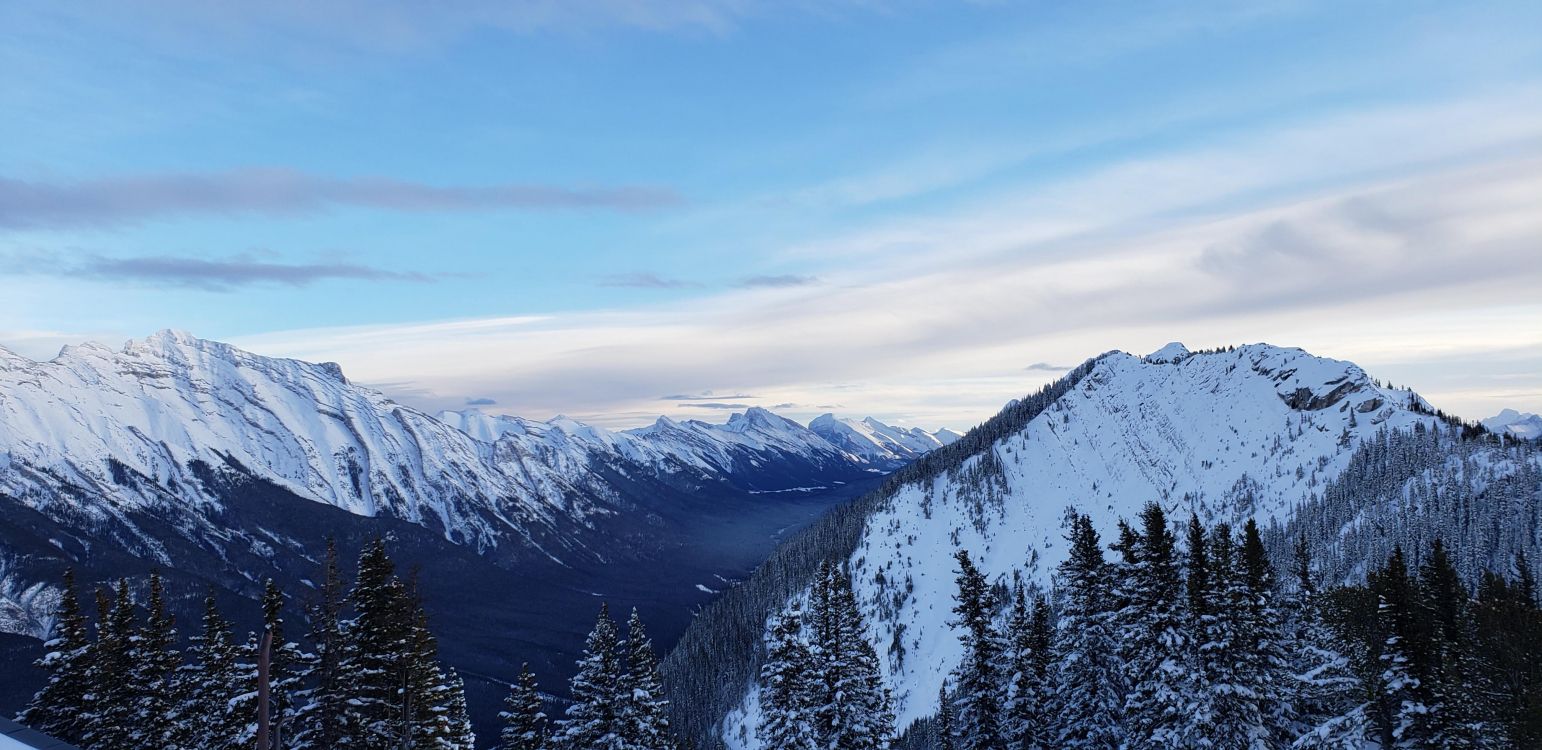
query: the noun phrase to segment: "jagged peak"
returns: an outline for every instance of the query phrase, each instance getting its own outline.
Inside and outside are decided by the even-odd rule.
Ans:
[[[1190,351],[1182,342],[1173,341],[1148,354],[1143,358],[1145,362],[1156,364],[1177,363],[1190,355]]]

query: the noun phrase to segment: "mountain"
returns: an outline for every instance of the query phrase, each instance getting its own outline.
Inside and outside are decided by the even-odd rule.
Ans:
[[[1520,413],[1513,409],[1505,408],[1497,415],[1480,421],[1483,426],[1496,434],[1531,440],[1542,438],[1542,416],[1530,413]]]
[[[859,457],[863,460],[892,469],[905,464],[926,453],[956,440],[958,434],[944,429],[931,434],[920,428],[903,428],[887,425],[870,417],[859,421],[827,413],[811,421],[808,428],[832,444],[851,455]]]
[[[1067,551],[1062,522],[1070,508],[1092,515],[1105,541],[1114,539],[1118,520],[1134,518],[1146,501],[1158,501],[1178,523],[1195,513],[1206,523],[1259,519],[1276,554],[1285,555],[1298,534],[1310,539],[1325,570],[1346,581],[1363,577],[1366,560],[1383,560],[1393,544],[1424,550],[1430,537],[1443,534],[1473,552],[1462,568],[1469,577],[1484,566],[1505,566],[1517,550],[1535,551],[1542,531],[1542,459],[1533,448],[1508,446],[1441,415],[1414,392],[1382,386],[1354,364],[1264,344],[1200,352],[1173,343],[1144,358],[1116,351],[1094,358],[1043,390],[1015,402],[958,441],[895,471],[882,488],[816,523],[778,549],[750,580],[713,604],[695,621],[665,664],[675,702],[695,708],[675,718],[703,746],[758,748],[757,648],[772,614],[805,596],[818,561],[831,558],[846,565],[896,703],[900,729],[935,712],[939,685],[962,656],[958,635],[950,626],[955,549],[966,549],[992,582],[1022,579],[1045,588]]]
[[[556,687],[572,664],[598,601],[642,608],[659,643],[668,644],[687,624],[693,610],[750,572],[779,539],[845,499],[871,488],[893,464],[846,452],[805,427],[759,408],[736,414],[725,425],[664,420],[641,430],[613,432],[560,417],[544,422],[470,412],[429,415],[348,380],[337,365],[267,357],[169,330],[113,349],[95,344],[68,347],[44,363],[0,350],[0,631],[35,637],[45,634],[59,591],[54,587],[65,565],[76,567],[84,586],[160,568],[179,599],[172,604],[184,623],[196,622],[203,590],[214,587],[232,612],[254,611],[264,578],[274,578],[293,596],[296,623],[329,537],[348,558],[373,536],[386,536],[404,570],[418,569],[447,660],[467,675],[481,725],[489,728],[505,683],[528,660]],[[20,678],[0,688],[0,709],[15,708],[27,684]]]

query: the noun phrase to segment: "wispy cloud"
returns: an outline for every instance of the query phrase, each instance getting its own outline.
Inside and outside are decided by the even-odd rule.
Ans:
[[[737,281],[735,286],[742,288],[783,288],[813,286],[822,282],[817,276],[790,275],[759,275],[746,277]]]
[[[602,276],[597,279],[597,285],[604,287],[652,289],[679,289],[700,287],[701,283],[683,279],[665,277],[649,272],[629,272]]]
[[[73,257],[51,253],[13,256],[6,260],[4,273],[24,275],[43,275],[101,281],[190,288],[212,291],[230,291],[240,288],[261,285],[301,287],[325,280],[426,283],[434,280],[431,276],[416,272],[395,271],[362,264],[337,262],[315,263],[280,263],[245,255],[216,259],[163,255],[115,257],[92,255]]]
[[[15,229],[46,229],[111,226],[154,219],[215,215],[242,215],[290,216],[316,214],[343,208],[363,208],[403,212],[443,212],[607,209],[629,211],[654,209],[680,202],[680,196],[667,188],[639,186],[607,187],[567,187],[531,184],[509,184],[474,186],[439,186],[380,177],[334,178],[288,169],[247,169],[221,172],[127,176],[63,182],[0,177],[0,227]]]
[[[496,399],[484,397],[479,397],[475,398],[467,398],[465,401],[465,405],[470,406],[489,406],[496,405],[497,403]]]
[[[672,401],[708,401],[724,399],[757,399],[758,396],[740,393],[736,394],[723,394],[721,395],[713,394],[710,390],[697,395],[681,394],[676,394],[661,396],[659,400]]]
[[[750,405],[742,403],[706,402],[683,403],[681,406],[687,408],[693,408],[719,410],[742,409],[750,408]]]
[[[1069,370],[1071,366],[1053,364],[1045,362],[1035,362],[1023,368],[1024,370],[1032,372],[1063,372]]]

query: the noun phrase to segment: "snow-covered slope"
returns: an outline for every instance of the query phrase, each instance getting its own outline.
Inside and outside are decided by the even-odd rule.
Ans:
[[[67,347],[52,361],[37,362],[0,349],[0,490],[53,518],[127,524],[134,512],[192,510],[204,516],[220,511],[221,498],[211,478],[219,473],[258,477],[297,495],[363,516],[386,515],[435,529],[452,541],[492,547],[511,537],[543,548],[543,533],[615,511],[622,501],[614,477],[650,474],[694,483],[737,480],[737,472],[750,471],[753,488],[772,492],[806,485],[814,478],[837,481],[867,475],[868,463],[845,454],[802,426],[758,408],[735,416],[725,425],[663,420],[644,430],[618,434],[561,417],[545,422],[467,412],[431,416],[349,382],[336,365],[266,357],[167,330],[115,350],[95,344]]]
[[[1116,352],[1099,357],[1080,381],[1022,426],[935,470],[911,472],[867,517],[848,564],[875,644],[881,644],[901,726],[934,713],[939,684],[961,656],[956,633],[948,626],[950,598],[954,592],[953,551],[964,547],[991,579],[1021,574],[1042,584],[1066,553],[1062,520],[1069,507],[1092,515],[1107,540],[1119,518],[1133,518],[1145,502],[1157,500],[1181,518],[1194,511],[1210,521],[1281,518],[1345,468],[1356,445],[1384,428],[1402,429],[1436,422],[1427,405],[1412,392],[1381,387],[1352,363],[1315,357],[1300,350],[1261,345],[1197,354],[1173,343],[1144,358]],[[726,718],[723,737],[731,747],[756,747],[754,691]]]
[[[1542,416],[1530,413],[1520,413],[1513,409],[1506,408],[1495,416],[1482,420],[1482,424],[1492,433],[1525,439],[1535,439],[1542,438]]]

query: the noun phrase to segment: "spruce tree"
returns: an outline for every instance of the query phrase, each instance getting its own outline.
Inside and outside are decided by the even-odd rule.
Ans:
[[[1427,719],[1430,746],[1436,748],[1469,748],[1485,746],[1484,737],[1491,733],[1482,725],[1481,707],[1472,689],[1477,677],[1472,648],[1475,637],[1467,594],[1441,540],[1437,538],[1433,542],[1430,555],[1420,570],[1419,588],[1422,614],[1426,622],[1424,629],[1429,635],[1429,662],[1425,676],[1431,711]]]
[[[766,660],[761,669],[761,722],[756,731],[763,747],[781,750],[817,750],[810,719],[814,706],[812,689],[817,679],[811,653],[801,636],[802,626],[801,613],[795,605],[780,615],[768,635]]]
[[[1369,704],[1364,700],[1359,681],[1349,669],[1350,661],[1340,646],[1342,640],[1330,631],[1324,621],[1324,608],[1315,581],[1309,546],[1303,536],[1296,542],[1294,560],[1295,592],[1290,601],[1285,618],[1290,635],[1290,670],[1296,685],[1288,690],[1296,705],[1296,725],[1291,734],[1295,737],[1293,746],[1305,750],[1358,750],[1365,745],[1370,729]]]
[[[527,663],[522,665],[520,674],[505,701],[506,710],[499,714],[503,724],[500,735],[501,743],[498,750],[547,750],[547,716],[544,711],[536,680]]]
[[[1386,750],[1410,750],[1428,747],[1427,718],[1430,710],[1426,700],[1424,687],[1417,673],[1423,660],[1423,644],[1413,616],[1414,592],[1401,548],[1396,546],[1385,568],[1379,572],[1373,586],[1378,598],[1376,628],[1381,637],[1380,649],[1376,656],[1381,669],[1376,682],[1375,714],[1382,747]]]
[[[312,606],[308,639],[314,652],[305,659],[302,681],[309,686],[301,696],[296,724],[296,744],[301,747],[330,748],[354,748],[353,735],[360,721],[351,702],[355,689],[355,676],[352,672],[356,649],[344,620],[345,592],[335,542],[328,540],[316,602]]]
[[[90,643],[86,617],[82,611],[77,591],[74,569],[68,567],[63,574],[63,589],[56,609],[51,638],[44,643],[45,653],[35,664],[49,674],[45,683],[18,719],[32,728],[70,743],[81,744],[85,738],[84,718],[88,710],[87,699],[91,689],[93,651]]]
[[[1048,740],[1045,722],[1044,708],[1048,657],[1047,622],[1038,623],[1040,616],[1047,618],[1047,604],[1041,614],[1042,597],[1037,598],[1034,607],[1030,609],[1023,587],[1019,586],[1016,590],[1008,623],[1009,667],[1008,677],[1011,688],[1004,707],[1003,735],[1010,750],[1035,750]]]
[[[628,620],[625,647],[627,662],[627,674],[623,683],[625,732],[628,744],[634,750],[674,750],[675,745],[671,731],[668,711],[669,707],[659,669],[659,662],[638,611],[634,607]]]
[[[594,627],[587,639],[584,652],[578,663],[578,670],[570,682],[571,703],[563,719],[559,721],[555,741],[559,750],[627,750],[622,715],[624,701],[616,625],[610,617],[606,606],[602,605]]]
[[[956,732],[953,708],[953,697],[948,694],[946,682],[940,687],[938,699],[939,708],[935,724],[935,745],[938,750],[956,750],[956,744],[955,740]]]
[[[405,612],[406,588],[396,576],[383,540],[377,537],[361,549],[355,585],[347,596],[357,615],[348,628],[353,649],[351,660],[344,663],[343,669],[350,679],[352,692],[348,702],[361,720],[353,741],[365,747],[389,747],[400,744],[403,734],[412,731],[403,711],[413,708],[405,702],[415,691],[409,690],[408,653],[413,630]]]
[[[1132,744],[1154,747],[1184,747],[1193,740],[1189,730],[1195,709],[1192,686],[1192,670],[1187,661],[1188,646],[1180,613],[1183,595],[1175,554],[1175,541],[1161,507],[1149,502],[1142,511],[1134,564],[1127,567],[1129,579],[1123,587],[1129,600],[1121,619],[1125,628],[1120,637],[1133,653],[1127,667],[1131,687],[1124,706]]]
[[[98,589],[97,598],[98,615],[97,638],[93,648],[96,657],[92,660],[91,689],[87,702],[86,723],[83,740],[88,747],[115,748],[136,746],[135,702],[137,692],[131,678],[135,670],[137,631],[135,624],[134,602],[126,579],[119,579],[113,595]]]
[[[869,641],[848,576],[833,564],[825,563],[815,590],[814,601],[817,643],[814,650],[817,672],[822,678],[816,693],[813,718],[816,741],[820,746],[850,750],[884,750],[892,739],[894,718],[887,690],[883,684],[877,653]]]
[[[157,571],[152,571],[149,577],[146,621],[140,630],[133,646],[133,665],[129,677],[135,694],[132,700],[133,734],[138,747],[172,747],[175,743],[173,714],[180,706],[175,683],[181,658],[176,646],[174,618],[168,611],[163,580]]]
[[[181,695],[185,704],[179,726],[182,746],[204,750],[236,750],[246,723],[245,718],[235,713],[233,706],[246,689],[240,682],[239,655],[228,621],[219,612],[212,589],[205,597],[201,636],[192,636],[187,660],[180,673]]]
[[[1260,722],[1253,733],[1251,745],[1256,748],[1274,747],[1293,740],[1297,724],[1296,705],[1291,689],[1294,685],[1289,676],[1289,658],[1282,612],[1278,605],[1276,579],[1255,520],[1249,519],[1244,523],[1240,553],[1240,563],[1245,587],[1246,601],[1242,609],[1245,683],[1252,694],[1252,701]]]
[[[1005,750],[999,725],[1002,683],[996,670],[1000,641],[992,621],[994,603],[989,583],[974,564],[965,550],[958,550],[955,555],[958,566],[954,613],[965,650],[964,659],[959,668],[957,688],[959,707],[956,718],[962,747],[966,750]]]
[[[1062,602],[1056,646],[1058,655],[1054,682],[1053,713],[1059,746],[1071,750],[1102,750],[1119,747],[1124,739],[1122,714],[1124,682],[1117,652],[1110,574],[1096,530],[1088,516],[1076,515],[1070,518],[1069,556],[1059,569]]]

